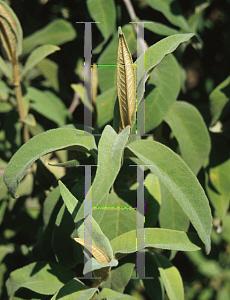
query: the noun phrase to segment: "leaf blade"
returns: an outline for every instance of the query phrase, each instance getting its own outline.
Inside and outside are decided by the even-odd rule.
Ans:
[[[10,277],[6,283],[8,294],[12,300],[15,293],[19,288],[24,287],[31,290],[44,295],[51,295],[58,291],[61,287],[75,276],[75,273],[71,270],[66,270],[57,265],[58,264],[43,262],[36,262],[25,266],[10,273]]]
[[[106,42],[115,29],[116,15],[116,9],[115,5],[114,0],[87,0],[87,6],[90,14],[96,23],[97,22],[96,24],[101,33],[104,38],[104,43]]]
[[[24,176],[31,165],[35,161],[40,157],[46,154],[57,150],[70,148],[90,153],[91,150],[96,149],[95,141],[93,136],[85,132],[80,130],[72,129],[59,128],[47,131],[36,136],[31,139],[19,149],[11,159],[4,173],[4,180],[12,196],[15,196],[15,193],[21,180]]]
[[[99,257],[99,263],[102,264],[110,262],[113,258],[113,253],[112,248],[108,239],[104,234],[101,229],[100,227],[94,218],[90,216],[87,216],[86,219],[88,218],[87,223],[81,222],[81,224],[77,229],[77,234],[78,238],[74,240],[76,241],[85,247],[92,253],[92,251],[93,250],[96,255],[95,258]],[[92,238],[92,244],[90,244],[86,241],[85,240],[86,231]],[[88,222],[92,224],[92,229],[87,227],[88,223]],[[90,248],[94,246],[95,246],[92,250],[90,249]]]
[[[46,57],[55,52],[61,49],[57,46],[47,44],[49,45],[44,45],[37,48],[31,53],[27,60],[23,69],[21,73],[21,79],[32,69],[40,62]]]
[[[135,109],[136,103],[136,92],[135,94],[136,89],[135,74],[134,67],[131,54],[124,36],[124,35],[119,27],[119,43],[118,47],[117,68],[117,88],[119,103],[122,126],[121,129],[124,129],[128,125],[132,126],[132,117]]]
[[[176,100],[179,94],[181,86],[180,77],[181,76],[179,64],[172,54],[169,54],[157,65],[151,74],[146,86],[145,111],[145,132],[149,132],[155,128],[163,121],[165,116],[172,106]]]
[[[144,92],[144,88],[142,82],[145,80],[145,83],[149,77],[155,66],[159,64],[166,55],[172,53],[180,44],[189,40],[195,34],[191,33],[187,33],[189,34],[176,34],[163,39],[157,43],[148,48],[145,52],[145,53],[141,55],[135,63],[136,65],[139,61],[143,61],[143,55],[144,55],[145,62],[145,66],[144,67],[141,63],[139,70],[136,75],[137,77],[137,87],[139,87],[137,90],[137,104],[138,106],[142,98]],[[143,74],[145,74],[145,78],[144,78]]]
[[[167,293],[170,300],[183,300],[184,298],[184,292],[182,279],[178,270],[167,258],[160,254],[156,252],[147,253],[152,256],[156,263],[161,277]]]
[[[132,143],[127,146],[128,149],[139,158],[142,162],[146,164],[151,171],[158,177],[169,190],[180,205],[193,224],[201,239],[206,246],[206,251],[210,252],[211,242],[210,237],[212,226],[212,218],[208,200],[200,184],[195,176],[186,164],[169,148],[157,142],[140,140]]]
[[[34,48],[39,45],[51,44],[59,46],[69,41],[72,41],[76,36],[76,32],[73,27],[68,21],[61,19],[57,19],[50,23],[46,26],[27,37],[23,40],[23,54],[26,54],[31,52],[33,48]]]
[[[184,17],[178,2],[176,2],[173,0],[162,0],[164,1],[147,0],[147,3],[154,9],[161,12],[173,25],[175,25],[184,30],[187,32],[191,32],[191,29],[189,25]]]
[[[110,241],[114,254],[123,253],[133,253],[144,248],[152,247],[164,249],[184,251],[195,251],[199,250],[202,246],[202,244],[197,234],[191,233],[187,233],[180,231],[166,229],[156,228],[145,228],[145,244],[138,247],[136,247],[136,234],[137,236],[136,229],[123,234]]]
[[[0,57],[0,69],[3,73],[10,81],[11,82],[13,82],[13,75],[10,71],[10,70],[5,62],[1,56]]]
[[[198,110],[192,105],[186,102],[182,101],[176,101],[172,106],[170,110],[167,114],[164,119],[168,124],[172,130],[179,144],[183,160],[184,160],[196,176],[197,174],[204,163],[210,152],[211,148],[211,143],[209,134],[203,119]]]
[[[124,148],[128,140],[130,131],[130,127],[128,126],[118,135],[111,126],[107,125],[104,130],[101,137],[98,148],[98,165],[96,173],[92,186],[92,203],[93,207],[99,207],[109,191],[115,180],[120,169]],[[76,221],[81,220],[84,216],[84,205],[82,205],[77,214]],[[91,200],[91,194],[90,196]]]
[[[221,116],[221,114],[224,112],[224,108],[229,104],[230,86],[230,76],[229,76],[215,88],[212,92],[209,97],[210,99],[210,108],[212,117],[211,126],[214,126]]]

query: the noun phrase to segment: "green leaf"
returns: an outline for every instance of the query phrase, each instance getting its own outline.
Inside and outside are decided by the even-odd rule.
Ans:
[[[226,113],[227,111],[227,105],[229,104],[230,94],[230,76],[229,76],[219,85],[218,85],[210,95],[210,107],[212,119],[210,126],[211,126],[215,125],[218,120],[220,119],[221,115]]]
[[[168,296],[170,300],[183,300],[184,298],[184,292],[182,279],[178,270],[175,266],[173,266],[171,262],[165,257],[159,253],[155,252],[148,252],[148,255],[151,255],[155,261],[158,267],[159,272],[161,277]]]
[[[51,299],[52,300],[56,300],[60,299],[65,300],[74,300],[79,299],[86,300],[90,300],[98,290],[99,289],[94,288],[90,288],[76,278],[74,278],[63,286]]]
[[[108,193],[116,178],[121,166],[121,162],[123,158],[123,154],[124,148],[128,140],[130,131],[130,126],[128,126],[118,135],[111,126],[107,125],[103,131],[101,138],[99,142],[98,151],[98,165],[96,173],[92,186],[92,207],[98,207],[103,206],[102,202],[107,193]],[[76,221],[83,218],[84,210],[84,203],[80,209]]]
[[[31,127],[35,127],[36,125],[36,120],[33,114],[28,114],[26,118],[25,118],[23,122],[25,123],[23,124],[26,124]]]
[[[94,272],[95,277],[99,277],[99,279],[95,279],[93,285],[95,287],[100,285],[103,281],[107,280],[110,274],[110,270],[112,266],[117,266],[118,262],[116,259],[113,259],[113,253],[112,248],[108,239],[103,233],[94,218],[90,215],[88,215],[85,220],[87,221],[83,223],[77,228],[77,234],[80,238],[75,238],[75,241],[85,247],[95,258],[91,257],[84,266],[83,275],[91,271],[95,271]],[[85,236],[92,237],[92,242],[85,240]]]
[[[229,185],[230,179],[230,159],[228,159],[220,165],[213,167],[209,169],[209,176],[207,173],[206,182],[206,188],[207,192],[212,204],[216,210],[217,210],[221,217],[222,219],[226,213],[227,213],[229,205],[230,193]]]
[[[73,234],[75,227],[74,220],[74,216],[76,207],[75,205],[78,201],[69,191],[59,179],[59,186],[62,198],[63,198],[65,205],[64,204],[58,213],[55,222],[55,227],[53,231],[52,240],[52,246],[55,253],[56,259],[61,266],[68,269],[76,267],[77,263],[81,263],[83,259],[82,251],[79,245],[73,241]],[[66,255],[66,250],[68,247],[68,255]]]
[[[119,265],[114,269],[111,270],[110,275],[110,276],[105,283],[104,281],[101,286],[103,288],[109,288],[118,292],[123,293],[125,289],[126,286],[130,280],[130,278],[132,275],[135,264],[133,263],[128,262],[121,265]]]
[[[56,96],[55,94],[50,91],[41,91],[35,88],[29,86],[28,90],[28,94],[31,101],[31,108],[47,118],[47,119],[51,120],[60,126],[60,127],[66,124],[66,119],[69,114],[67,109],[61,99]]]
[[[145,228],[145,244],[137,247],[136,242],[136,237],[137,233],[135,229],[131,231],[123,234],[113,239],[110,243],[113,249],[113,254],[124,253],[133,253],[142,249],[150,247],[158,248],[163,249],[185,251],[196,251],[202,248],[202,244],[197,234],[193,233],[187,233],[180,231],[166,229],[156,228]]]
[[[15,293],[18,289],[23,287],[31,290],[37,293],[44,295],[51,295],[55,293],[66,283],[76,275],[72,270],[66,270],[57,265],[53,263],[43,262],[35,262],[16,270],[11,273],[9,278],[6,283],[7,292],[11,300],[13,298]]]
[[[56,92],[58,92],[60,88],[59,86],[59,82],[58,75],[59,67],[57,63],[47,58],[45,59],[44,59],[37,64],[37,66],[43,75],[49,82]]]
[[[60,181],[59,183],[59,187],[53,190],[46,199],[44,207],[44,211],[46,212],[47,218],[49,218],[49,224],[46,224],[46,230],[44,231],[42,240],[44,241],[42,248],[46,253],[47,244],[50,245],[52,240],[52,253],[54,252],[57,262],[63,267],[68,269],[76,267],[77,263],[82,263],[83,259],[82,251],[80,247],[73,239],[73,234],[75,227],[75,225],[72,217],[68,211],[62,200],[60,201],[54,206],[54,200],[56,203],[55,195],[60,196],[59,189],[62,190],[62,194],[62,198],[69,198],[70,193],[66,187],[62,184],[62,189],[60,187]],[[50,196],[56,190],[55,194],[51,198]],[[68,255],[66,255],[66,249],[68,249]],[[65,190],[63,192],[63,185]],[[59,206],[62,205],[62,207]]]
[[[27,195],[31,195],[33,191],[34,185],[34,178],[33,174],[29,173],[31,174],[26,174],[26,176],[24,177],[22,182],[17,191],[17,192],[20,198],[21,197]],[[35,208],[34,209],[35,211]]]
[[[87,0],[87,6],[90,14],[93,20],[95,21],[98,28],[101,32],[101,33],[104,38],[104,42],[106,42],[110,36],[115,30],[116,14],[116,9],[115,5],[114,0]]]
[[[99,206],[98,209],[93,211],[93,216],[98,222],[102,230],[109,240],[111,240],[119,235],[132,230],[136,228],[136,210],[130,205],[136,197],[136,191],[131,191],[127,189],[123,192],[118,194],[112,191],[108,194],[108,201],[107,207],[103,209],[103,213]]]
[[[74,212],[78,203],[78,201],[66,187],[60,180],[58,182],[60,190],[61,195],[66,206],[70,214],[73,215]],[[74,221],[74,216],[73,219]]]
[[[115,103],[117,96],[117,90],[116,86],[115,86],[111,88],[102,93],[96,98],[97,116],[97,124],[99,128],[103,127],[105,125],[110,121],[112,120],[113,116],[113,111]]]
[[[87,261],[84,266],[83,273],[84,275],[92,271],[98,270],[110,267],[116,267],[118,265],[118,261],[115,259],[113,259],[109,262],[104,264],[100,264],[97,260],[92,257],[92,258]]]
[[[71,84],[71,88],[78,94],[80,99],[81,99],[81,100],[84,105],[84,86],[82,86],[78,84]]]
[[[121,165],[122,158],[124,148],[128,140],[130,131],[130,126],[128,126],[119,134],[116,133],[111,126],[107,125],[102,134],[98,147],[98,166],[95,178],[92,187],[93,206],[99,206],[100,200],[106,195],[113,183],[120,169]]]
[[[46,57],[51,54],[61,49],[57,46],[53,45],[44,45],[35,49],[29,56],[22,71],[20,75],[21,77],[21,79],[31,70],[40,62]]]
[[[7,113],[13,110],[13,107],[10,103],[6,102],[0,101],[0,113]]]
[[[60,208],[60,206],[58,209],[58,202],[60,198],[60,192],[59,187],[55,187],[48,195],[45,200],[43,207],[43,219],[44,225],[43,229],[45,230],[50,228],[47,228],[52,225],[53,226],[56,219],[57,214]],[[53,219],[54,217],[55,214],[55,219]]]
[[[179,144],[181,153],[183,159],[191,169],[195,175],[199,172],[210,152],[211,147],[211,143],[209,133],[202,117],[198,110],[192,105],[186,102],[181,101],[174,103],[170,110],[164,119],[168,124],[172,130]]]
[[[34,48],[39,45],[51,44],[56,45],[61,45],[65,43],[73,40],[76,36],[76,32],[73,27],[68,21],[61,19],[56,19],[40,30],[37,31],[28,37],[23,40],[23,54],[26,54],[31,52],[33,48]]]
[[[217,134],[211,133],[212,141],[212,147],[210,156],[206,163],[205,172],[205,179],[206,190],[210,200],[218,215],[222,220],[227,212],[229,207],[230,191],[229,187],[230,177],[230,168],[229,147],[229,143],[224,134]]]
[[[46,154],[57,150],[64,149],[69,149],[73,150],[86,152],[91,153],[96,147],[95,141],[93,136],[86,132],[78,130],[72,129],[58,128],[60,129],[54,129],[40,134],[34,137],[21,147],[11,159],[5,171],[4,176],[4,180],[12,196],[14,196],[20,182],[33,162],[37,160],[40,157]]]
[[[91,229],[90,227],[89,229],[85,223],[86,222],[81,222],[81,224],[77,229],[77,234],[80,239],[84,240],[85,235],[86,235],[85,231],[87,230],[89,235],[92,237],[92,244],[96,246],[106,254],[109,258],[111,261],[113,258],[113,251],[109,241],[107,237],[105,236],[100,227],[94,218],[90,216],[86,216],[86,221],[89,221],[92,225]]]
[[[180,91],[180,69],[177,60],[170,54],[164,58],[159,65],[156,66],[151,75],[147,84],[145,94],[146,92],[145,105],[145,132],[148,132],[153,129],[157,127],[163,120],[170,108],[176,100]]]
[[[0,70],[9,80],[11,84],[13,81],[13,74],[10,70],[6,63],[0,55]]]
[[[211,212],[208,201],[202,188],[195,176],[184,162],[180,158],[180,157],[167,147],[157,142],[140,140],[132,143],[126,147],[145,164],[149,166],[148,167],[162,182],[169,190],[180,205],[186,214],[190,219],[201,239],[206,246],[206,251],[210,252],[210,237],[212,226],[212,219]],[[124,153],[128,156],[128,151]]]
[[[97,299],[101,299],[101,300],[105,299],[114,300],[136,300],[136,298],[129,295],[119,293],[110,289],[104,288],[97,298]]]
[[[163,39],[157,43],[153,45],[146,50],[144,54],[142,54],[134,64],[138,64],[138,60],[141,62],[143,61],[143,57],[144,55],[145,66],[140,64],[141,65],[138,71],[137,72],[137,87],[139,87],[137,90],[137,105],[138,105],[142,98],[144,92],[144,88],[142,83],[145,79],[145,82],[149,77],[155,66],[159,64],[166,55],[172,53],[180,44],[189,40],[194,34],[192,33],[188,33],[190,34],[179,34],[173,35]],[[144,76],[142,75],[145,74]]]
[[[174,25],[177,26],[187,32],[191,32],[191,30],[186,20],[183,16],[183,14],[180,7],[178,2],[174,0],[146,0],[149,5],[154,9],[161,12],[168,20],[170,22]]]
[[[230,215],[229,213],[225,215],[223,219],[223,228],[221,233],[221,237],[226,241],[228,242],[226,243],[230,243]]]
[[[7,200],[3,200],[3,199],[7,194],[7,189],[3,181],[3,176],[0,176],[0,185],[1,201],[2,199],[0,206],[0,226],[2,223],[4,219],[6,211],[7,213],[8,208],[8,204]]]
[[[159,218],[160,227],[163,228],[170,229],[174,230],[187,231],[189,226],[189,219],[173,196],[165,186],[161,183],[160,185],[161,195],[162,202],[160,211]]]
[[[147,23],[144,24],[145,29],[147,29],[159,35],[166,36],[177,34],[181,33],[179,31],[168,26],[157,22],[146,21],[142,21]]]
[[[195,9],[194,13],[189,17],[188,22],[188,23],[190,27],[193,32],[198,32],[196,31],[200,28],[198,27],[204,26],[204,19],[203,15],[204,11],[210,4],[209,2],[205,2],[200,5],[196,6]]]
[[[1,104],[2,102],[1,100],[6,101],[8,100],[9,96],[10,89],[9,88],[4,81],[0,80],[0,102]],[[6,104],[10,105],[11,108],[13,106],[8,103]]]
[[[51,164],[49,163],[50,166],[58,166],[68,168],[72,168],[77,166],[81,164],[80,163],[78,160],[74,159],[75,160],[72,160],[64,162],[53,164]]]

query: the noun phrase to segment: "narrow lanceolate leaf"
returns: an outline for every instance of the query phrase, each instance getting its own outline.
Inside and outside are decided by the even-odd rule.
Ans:
[[[127,43],[123,33],[119,27],[119,43],[118,47],[117,70],[117,86],[119,103],[121,119],[121,126],[120,131],[128,125],[132,126],[132,117],[135,110],[136,102],[136,91],[135,74],[134,65],[132,59],[131,54],[128,48]]]
[[[17,58],[21,53],[22,36],[22,32],[20,24],[16,16],[13,11],[4,1],[0,1],[0,38],[5,51],[6,51],[8,57],[10,61],[15,61]]]

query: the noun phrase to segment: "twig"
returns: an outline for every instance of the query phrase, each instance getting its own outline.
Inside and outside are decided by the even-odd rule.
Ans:
[[[137,17],[133,7],[130,0],[123,0],[125,4],[131,19],[131,21],[136,21]]]
[[[71,115],[72,115],[76,108],[79,104],[79,96],[75,91],[74,96],[74,97],[70,106],[68,110]],[[80,82],[79,85],[82,85]]]
[[[134,22],[138,22],[139,20],[135,12],[132,4],[130,0],[123,0],[126,6],[128,12],[130,16],[131,21]],[[143,38],[139,36],[139,26],[134,26],[134,23],[133,25],[135,30],[137,34],[137,42],[139,45],[142,53],[144,53],[146,49],[145,42]]]
[[[18,61],[14,60],[12,63],[13,65],[13,69],[14,87],[17,104],[20,121],[23,122],[23,134],[24,142],[26,142],[30,139],[28,125],[24,123],[24,121],[26,117],[24,109],[22,91],[20,81],[19,72]]]

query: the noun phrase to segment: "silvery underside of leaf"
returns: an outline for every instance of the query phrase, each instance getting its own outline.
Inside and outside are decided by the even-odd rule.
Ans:
[[[132,117],[135,110],[136,102],[136,92],[135,73],[135,69],[134,71],[135,66],[133,63],[131,54],[128,48],[127,43],[123,34],[119,34],[118,56],[117,61],[117,83],[118,95],[120,111],[122,127],[123,130],[127,125],[132,125]]]

